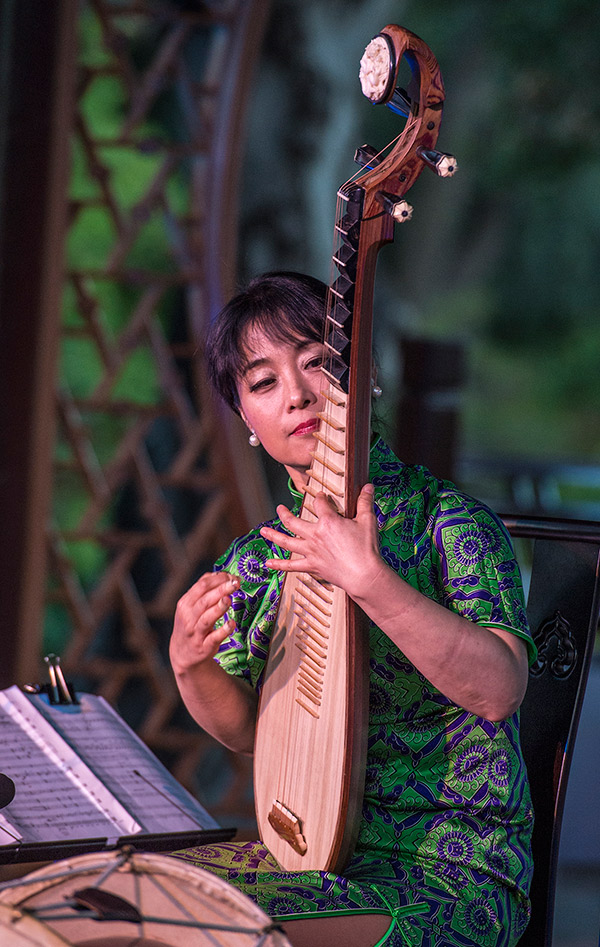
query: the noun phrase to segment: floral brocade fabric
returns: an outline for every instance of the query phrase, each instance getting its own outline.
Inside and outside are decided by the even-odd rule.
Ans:
[[[370,711],[366,787],[357,848],[343,877],[323,872],[284,873],[261,843],[236,842],[184,851],[177,855],[218,874],[239,887],[274,918],[377,911],[391,915],[390,929],[381,943],[395,947],[440,947],[444,945],[512,947],[529,921],[528,893],[532,871],[530,844],[533,816],[525,766],[520,749],[518,714],[495,724],[458,708],[425,679],[381,630],[370,625]],[[525,640],[532,660],[535,650],[528,632],[519,569],[503,526],[490,510],[423,468],[403,465],[380,439],[370,453],[382,558],[406,581],[427,596],[483,626],[507,629]],[[222,646],[216,660],[259,690],[282,578],[265,567],[265,559],[282,552],[262,538],[257,529],[235,541],[216,566],[241,576],[242,582],[231,607],[238,629]]]

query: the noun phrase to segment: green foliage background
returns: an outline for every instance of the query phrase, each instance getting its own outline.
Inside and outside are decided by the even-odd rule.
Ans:
[[[389,21],[408,27],[428,42],[440,64],[447,92],[439,147],[458,156],[459,174],[445,183],[424,172],[409,196],[416,210],[410,223],[380,255],[377,288],[378,342],[388,397],[397,388],[398,368],[391,356],[397,332],[463,340],[470,357],[470,380],[462,402],[463,452],[470,454],[595,462],[600,448],[600,391],[596,368],[600,351],[600,200],[600,59],[596,48],[600,29],[600,6],[592,0],[456,0],[365,1],[275,0],[250,116],[241,248],[241,275],[284,266],[308,270],[327,279],[336,188],[353,172],[352,153],[364,140],[380,147],[398,131],[397,120],[384,108],[371,107],[360,94],[357,65],[367,41]]]
[[[542,458],[596,461],[600,451],[600,387],[597,368],[600,355],[600,96],[600,60],[596,43],[600,34],[600,5],[589,0],[552,0],[541,4],[529,0],[444,2],[408,3],[405,24],[427,38],[444,68],[451,139],[469,183],[468,201],[457,210],[455,279],[449,279],[441,294],[432,293],[423,306],[423,322],[443,334],[465,334],[471,347],[471,386],[465,408],[465,446],[466,450]],[[478,273],[460,278],[460,254],[470,255],[474,241],[489,246]]]

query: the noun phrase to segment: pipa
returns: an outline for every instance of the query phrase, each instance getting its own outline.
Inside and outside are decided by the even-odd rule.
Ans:
[[[255,803],[260,836],[284,870],[342,870],[354,848],[360,820],[364,780],[368,710],[368,642],[366,618],[344,592],[307,574],[290,573],[285,576],[260,699],[254,759]],[[354,517],[357,495],[368,478],[372,368],[372,303],[377,254],[381,246],[393,239],[394,223],[410,219],[411,209],[404,197],[426,164],[442,176],[451,176],[457,164],[452,157],[435,151],[445,94],[439,68],[431,51],[416,35],[395,25],[388,25],[368,45],[360,64],[363,93],[375,104],[384,103],[406,120],[400,135],[381,152],[364,145],[354,156],[362,171],[338,190],[333,261],[334,275],[329,288],[324,337],[326,356],[323,372],[324,400],[301,518],[315,520],[313,498],[321,491],[333,497],[341,514]],[[397,87],[401,60],[408,62],[411,78],[406,90]]]

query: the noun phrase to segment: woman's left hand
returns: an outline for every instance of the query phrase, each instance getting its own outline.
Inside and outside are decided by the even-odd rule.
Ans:
[[[493,721],[501,720],[513,713],[521,702],[527,680],[527,654],[524,642],[507,629],[478,624],[424,595],[401,578],[380,556],[376,521],[373,509],[373,486],[367,483],[359,495],[356,515],[352,520],[339,515],[332,500],[320,493],[314,500],[315,522],[300,519],[281,505],[278,510],[282,523],[293,535],[266,527],[261,528],[262,536],[294,554],[292,559],[267,559],[266,566],[284,572],[305,572],[344,590],[432,684],[456,704],[477,715]]]
[[[358,496],[356,517],[349,519],[339,514],[332,499],[322,492],[314,498],[314,510],[318,520],[313,522],[299,518],[282,505],[278,506],[277,511],[283,524],[293,535],[267,527],[261,528],[261,536],[292,553],[294,558],[286,559],[275,558],[267,560],[266,567],[284,572],[306,572],[323,581],[329,582],[344,590],[352,598],[364,592],[365,584],[372,582],[378,573],[385,565],[379,554],[377,525],[373,507],[373,484],[367,483]]]

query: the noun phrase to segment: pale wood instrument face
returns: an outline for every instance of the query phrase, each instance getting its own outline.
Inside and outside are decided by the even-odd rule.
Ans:
[[[262,839],[284,870],[341,870],[352,854],[359,826],[364,782],[368,712],[368,644],[366,618],[344,592],[309,575],[288,573],[285,580],[267,662],[258,715],[254,770],[256,814]],[[440,125],[444,91],[438,66],[429,48],[412,33],[391,24],[367,47],[360,74],[374,75],[365,94],[407,116],[406,128],[385,157],[366,147],[359,150],[357,161],[368,168],[356,183],[348,182],[338,193],[333,261],[337,274],[331,283],[325,325],[324,402],[301,517],[314,520],[313,498],[322,491],[333,498],[340,513],[353,517],[358,493],[368,478],[372,345],[372,301],[377,251],[393,238],[394,221],[408,219],[410,210],[403,197],[426,163],[440,173],[455,161],[433,151]],[[407,93],[395,89],[399,63],[405,54],[414,77]],[[389,76],[385,77],[381,64],[389,61]]]

